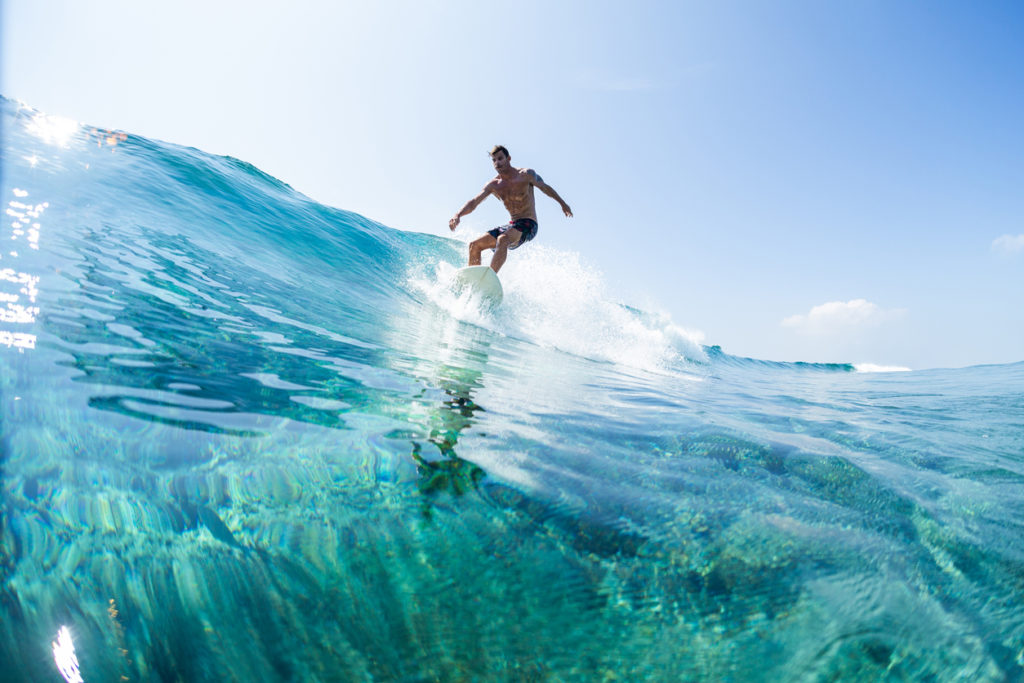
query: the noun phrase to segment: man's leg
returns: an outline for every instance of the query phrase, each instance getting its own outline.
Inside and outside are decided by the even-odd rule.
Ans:
[[[521,231],[515,228],[511,228],[506,232],[498,237],[496,241],[495,252],[492,258],[490,266],[492,270],[496,273],[498,272],[506,260],[509,247],[518,243],[522,235]]]
[[[481,265],[481,254],[483,250],[496,248],[496,239],[491,235],[486,233],[469,244],[469,266]]]

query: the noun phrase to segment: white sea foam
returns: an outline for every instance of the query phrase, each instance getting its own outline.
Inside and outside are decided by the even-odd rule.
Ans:
[[[647,370],[663,369],[681,361],[707,361],[701,346],[703,335],[675,324],[668,315],[639,312],[614,301],[608,294],[603,276],[598,270],[582,261],[577,253],[557,250],[540,245],[531,245],[522,251],[512,254],[501,271],[505,299],[500,307],[490,312],[466,294],[456,298],[447,287],[456,269],[449,264],[441,262],[432,275],[412,279],[411,284],[459,319],[493,329],[498,332],[584,357],[612,362]],[[491,253],[486,253],[484,257],[485,264]]]
[[[911,371],[911,368],[900,366],[888,366],[869,363],[862,363],[853,365],[857,372],[866,373],[900,372],[907,372]]]

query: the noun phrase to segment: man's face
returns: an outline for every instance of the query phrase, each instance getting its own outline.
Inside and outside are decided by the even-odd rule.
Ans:
[[[509,158],[503,151],[499,151],[491,156],[494,167],[499,172],[510,167],[510,162]]]

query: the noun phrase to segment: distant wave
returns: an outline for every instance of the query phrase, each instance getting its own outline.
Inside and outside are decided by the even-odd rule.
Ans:
[[[852,372],[857,371],[857,367],[850,363],[826,363],[773,361],[736,356],[725,353],[720,346],[711,346],[705,348],[708,357],[718,364],[740,367],[756,367],[762,369],[784,369],[823,372]]]

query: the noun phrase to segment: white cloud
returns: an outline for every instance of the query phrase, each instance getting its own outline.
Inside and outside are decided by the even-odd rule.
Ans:
[[[1024,251],[1024,234],[1014,235],[1005,234],[999,237],[992,242],[992,250],[1008,254],[1012,254]]]
[[[875,304],[864,299],[857,299],[844,302],[829,302],[814,307],[806,314],[799,314],[787,317],[780,324],[806,334],[826,334],[844,332],[878,326],[888,321],[902,317],[906,313],[905,309],[884,310]]]

